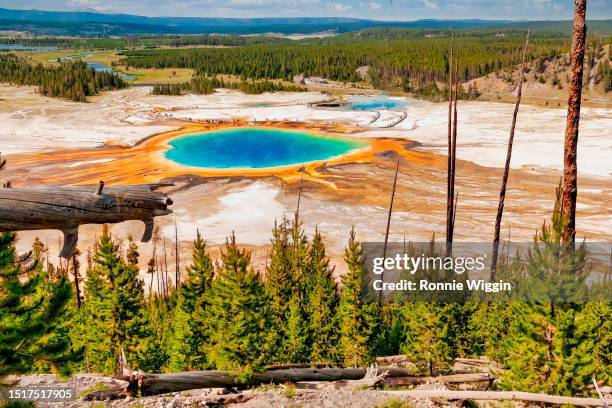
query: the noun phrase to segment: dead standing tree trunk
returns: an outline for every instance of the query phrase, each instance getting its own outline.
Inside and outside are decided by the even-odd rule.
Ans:
[[[451,235],[450,226],[452,222],[452,215],[451,211],[453,197],[451,193],[451,170],[452,162],[451,158],[452,154],[452,117],[453,95],[453,38],[451,36],[451,44],[450,48],[448,69],[449,73],[448,93],[449,95],[448,116],[447,135],[447,143],[448,147],[447,160],[447,210],[446,227],[447,255],[450,251],[449,239]]]
[[[178,290],[180,282],[180,270],[179,251],[178,230],[176,216],[174,220],[175,238],[175,288]]]
[[[507,184],[509,176],[510,165],[517,117],[520,105],[522,93],[522,86],[524,79],[524,74],[529,37],[529,30],[526,35],[523,51],[522,59],[522,63],[520,67],[520,73],[517,86],[517,98],[514,110],[508,143],[506,160],[502,180],[495,225],[492,256],[491,265],[491,282],[495,279],[496,272],[500,238],[501,223],[503,214],[506,192]]]
[[[561,208],[565,223],[562,235],[564,243],[573,243],[575,238],[575,224],[577,193],[577,149],[582,88],[586,33],[586,0],[575,0],[573,35],[571,54],[571,60],[570,87],[568,103],[567,122],[565,135],[564,158],[563,187],[562,193]]]
[[[386,227],[385,236],[383,247],[383,254],[382,256],[385,260],[387,252],[388,241],[390,229],[391,219],[393,211],[394,198],[395,196],[400,161],[398,159],[396,166],[391,194],[389,207]],[[383,291],[379,291],[378,296],[378,300],[379,306],[382,302],[383,298]],[[384,282],[384,271],[380,276],[381,282],[385,283]]]
[[[455,85],[453,105],[453,125],[452,140],[451,163],[450,199],[451,206],[449,210],[450,217],[450,233],[448,241],[450,244],[450,251],[449,255],[452,255],[452,244],[454,236],[454,230],[456,210],[456,201],[458,197],[455,192],[456,160],[456,153],[457,131],[458,122],[457,117],[457,103],[460,84],[459,75],[459,50],[457,47],[455,61]]]

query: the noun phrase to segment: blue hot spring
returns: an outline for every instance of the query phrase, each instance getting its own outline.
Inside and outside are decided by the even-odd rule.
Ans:
[[[181,164],[195,167],[228,169],[233,168],[266,168],[298,164],[327,159],[345,154],[363,147],[368,143],[344,138],[318,136],[304,132],[271,129],[249,128],[238,128],[206,132],[184,136],[174,139],[169,142],[171,149],[166,152],[166,158]]]
[[[385,95],[376,95],[374,96],[354,96],[348,98],[349,105],[347,105],[347,109],[352,110],[376,110],[387,109],[391,110],[396,109],[402,109],[406,106],[406,102],[402,100],[391,98]]]

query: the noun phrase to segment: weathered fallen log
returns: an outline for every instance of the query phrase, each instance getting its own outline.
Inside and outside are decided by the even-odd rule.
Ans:
[[[0,189],[0,232],[12,231],[56,229],[64,233],[64,242],[60,257],[69,258],[74,254],[78,239],[78,227],[83,224],[101,224],[122,222],[128,220],[139,220],[144,222],[146,228],[141,241],[148,242],[152,237],[154,225],[153,217],[166,215],[173,212],[167,208],[172,202],[165,193],[156,191],[159,188],[171,184],[153,184],[105,187],[102,181],[98,186],[50,187],[26,189],[16,189],[8,188]]]
[[[286,369],[295,368],[343,368],[343,366],[334,363],[326,362],[322,362],[320,363],[301,363],[279,364],[275,364],[266,366],[265,371]]]
[[[323,381],[305,381],[296,383],[296,388],[301,389],[330,390],[350,389],[350,390],[374,388],[384,381],[388,374],[388,369],[380,373],[376,365],[372,365],[367,371],[365,375],[362,379],[354,380],[343,380],[327,382]]]
[[[491,382],[495,380],[495,377],[488,373],[469,373],[467,374],[457,374],[438,376],[428,377],[410,376],[406,377],[388,378],[383,381],[384,386],[388,387],[403,386],[409,386],[428,383],[453,384],[476,382]]]
[[[412,367],[416,369],[416,366],[412,360],[408,356],[404,355],[394,355],[390,356],[376,357],[376,364],[380,366],[389,367]]]
[[[410,390],[406,391],[386,391],[384,392],[394,396],[404,396],[419,399],[425,399],[440,398],[448,400],[505,401],[503,400],[512,401],[537,402],[550,404],[584,406],[603,406],[604,402],[600,399],[592,398],[568,397],[535,393],[512,391],[463,391],[441,390]]]
[[[331,368],[293,368],[295,369],[275,370],[255,374],[248,380],[240,382],[235,379],[235,373],[214,370],[204,371],[183,372],[163,374],[135,374],[130,377],[120,376],[119,380],[128,381],[129,385],[108,390],[94,392],[85,397],[89,400],[101,400],[123,398],[128,395],[134,396],[139,395],[152,395],[183,391],[202,388],[225,388],[249,386],[254,386],[262,384],[270,384],[295,383],[305,381],[323,381],[360,380],[364,378],[367,372],[367,368],[345,368],[341,369]],[[390,368],[385,370],[387,377],[404,377],[410,374],[405,369]]]

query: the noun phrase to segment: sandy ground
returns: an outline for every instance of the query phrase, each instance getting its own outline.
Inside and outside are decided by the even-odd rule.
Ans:
[[[205,96],[162,97],[149,95],[149,88],[137,87],[98,96],[85,105],[37,96],[31,88],[0,86],[0,152],[8,154],[9,166],[1,175],[18,187],[109,178],[115,183],[126,183],[143,177],[142,169],[149,169],[154,164],[139,155],[128,168],[118,160],[142,149],[142,139],[191,124],[196,120],[241,119],[255,124],[267,120],[293,126],[349,128],[351,137],[365,138],[376,144],[392,139],[395,147],[374,152],[362,161],[350,156],[341,162],[308,168],[300,210],[308,234],[318,228],[323,234],[338,272],[343,272],[342,253],[352,224],[361,241],[383,240],[395,160],[400,160],[400,172],[391,231],[391,240],[429,240],[434,233],[443,240],[446,192],[446,105],[407,99],[407,118],[393,128],[384,127],[401,116],[403,112],[389,111],[372,112],[312,108],[307,104],[328,98],[315,92],[246,95],[228,90]],[[147,181],[173,180],[177,186],[169,191],[174,201],[174,214],[157,222],[165,240],[171,272],[174,264],[174,220],[177,224],[181,263],[190,262],[190,244],[198,228],[214,250],[234,230],[240,243],[253,250],[254,264],[261,269],[265,263],[270,234],[275,221],[292,214],[296,209],[299,179],[296,174],[218,175],[195,174],[187,170],[169,172],[163,165],[145,173]],[[459,119],[457,187],[459,194],[456,239],[466,241],[491,240],[501,174],[513,105],[484,102],[459,102]],[[521,106],[513,153],[511,173],[503,229],[514,240],[530,240],[543,221],[549,219],[560,174],[565,118],[565,109]],[[582,113],[579,152],[579,172],[578,235],[587,239],[609,241],[612,230],[612,179],[610,130],[612,126],[612,109],[585,108]],[[61,233],[36,231],[20,233],[20,250],[26,250],[37,235],[48,243],[52,255],[56,253]],[[139,237],[144,227],[137,221],[113,226],[113,233],[124,241],[129,234]],[[101,227],[82,226],[80,246],[83,251],[90,247]],[[152,253],[152,244],[141,245],[142,269]],[[107,145],[134,146],[122,148],[103,147]]]

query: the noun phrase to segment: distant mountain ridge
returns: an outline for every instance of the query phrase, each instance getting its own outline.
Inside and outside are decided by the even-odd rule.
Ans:
[[[433,28],[468,28],[502,24],[511,22],[506,20],[436,20],[432,19],[412,21],[382,21],[352,18],[336,17],[272,18],[226,18],[204,17],[152,17],[124,14],[108,14],[92,12],[68,12],[33,10],[17,10],[0,8],[0,30],[16,30],[29,31],[40,34],[52,34],[58,31],[75,34],[92,34],[97,31],[101,33],[121,35],[136,34],[205,34],[216,33],[239,34],[258,34],[270,32],[289,34],[309,34],[322,31],[333,30],[339,32],[344,32],[376,27]]]
[[[105,35],[176,34],[259,34],[268,33],[299,34],[310,34],[324,31],[347,32],[376,27],[393,27],[423,29],[461,29],[502,27],[506,28],[531,26],[536,25],[549,26],[557,30],[571,30],[571,23],[567,21],[528,22],[524,21],[467,19],[459,20],[447,20],[425,19],[413,21],[384,21],[338,17],[268,18],[226,18],[204,17],[151,17],[126,14],[109,14],[93,12],[71,12],[32,10],[17,10],[0,8],[0,30],[26,31],[39,35],[82,35],[86,36]],[[612,26],[612,20],[605,20],[602,27],[607,28]],[[598,21],[598,26],[602,25],[602,21]]]

